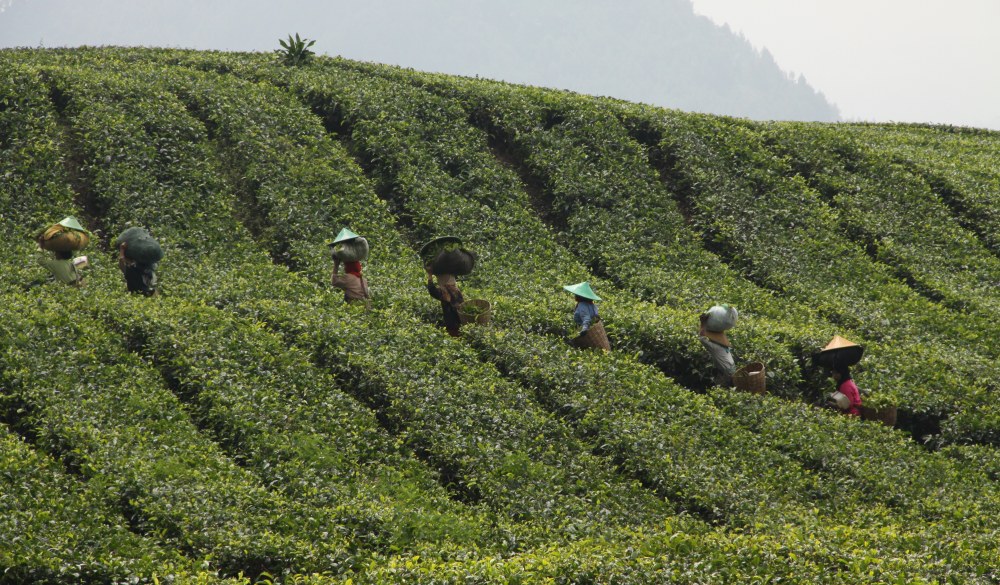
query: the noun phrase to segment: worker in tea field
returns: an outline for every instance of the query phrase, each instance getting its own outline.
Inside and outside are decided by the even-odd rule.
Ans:
[[[127,290],[134,293],[140,293],[146,296],[154,296],[158,290],[158,281],[156,270],[163,255],[160,245],[145,229],[138,227],[130,227],[117,237],[114,243],[118,250],[118,263],[125,279]]]
[[[42,253],[37,256],[37,261],[40,265],[48,270],[51,276],[55,281],[79,287],[84,285],[82,269],[88,264],[85,256],[75,257],[75,253],[89,245],[90,234],[74,217],[68,216],[61,221],[46,228],[39,234],[37,239],[40,250],[50,251],[51,255]]]
[[[852,377],[849,366],[839,366],[831,371],[831,376],[835,383],[836,387],[836,392],[831,395],[831,399],[836,407],[844,414],[850,416],[861,416],[861,406],[862,402],[859,389]]]
[[[329,244],[332,249],[331,253],[334,263],[331,279],[332,286],[344,290],[344,301],[349,303],[360,301],[367,303],[370,298],[370,292],[367,281],[362,274],[362,261],[368,259],[369,247],[367,240],[345,227],[340,232],[333,242]],[[340,265],[343,261],[345,271],[343,275],[339,274]]]
[[[709,354],[714,366],[713,382],[718,386],[733,387],[733,376],[736,370],[731,344],[726,331],[734,327],[738,319],[738,313],[735,307],[727,305],[715,305],[699,316],[699,340]]]
[[[576,337],[570,341],[572,345],[583,348],[594,347],[608,350],[610,347],[606,333],[600,319],[596,302],[602,300],[593,289],[588,281],[571,285],[564,285],[563,289],[573,294],[576,304],[574,308],[573,317],[575,324],[580,328]]]
[[[39,255],[37,259],[38,263],[48,270],[54,281],[63,283],[78,287],[84,286],[84,275],[82,270],[87,264],[87,259],[85,256],[75,257],[72,251],[57,251],[51,251],[51,256],[45,255]]]
[[[344,262],[344,275],[339,274],[340,262],[335,259],[331,279],[331,283],[333,287],[344,290],[344,300],[349,303],[358,301],[367,302],[370,298],[370,290],[366,279],[362,274],[362,265],[360,261],[348,261]]]
[[[819,352],[813,356],[814,363],[828,370],[836,385],[836,390],[829,398],[832,405],[839,409],[843,414],[851,416],[860,416],[862,402],[859,389],[851,376],[850,367],[860,362],[865,348],[836,334],[831,341]]]
[[[456,276],[449,274],[436,274],[437,285],[434,281],[435,276],[431,266],[425,266],[427,277],[427,289],[430,295],[441,302],[444,325],[449,335],[458,338],[461,334],[460,329],[461,323],[459,309],[464,300],[463,296],[457,285]]]

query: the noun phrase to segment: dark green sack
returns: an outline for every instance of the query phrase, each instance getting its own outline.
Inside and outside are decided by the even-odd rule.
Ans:
[[[140,264],[149,265],[155,264],[161,260],[163,256],[163,251],[158,243],[145,229],[138,227],[132,227],[127,229],[115,239],[115,248],[120,247],[122,243],[126,244],[125,256],[130,259]]]

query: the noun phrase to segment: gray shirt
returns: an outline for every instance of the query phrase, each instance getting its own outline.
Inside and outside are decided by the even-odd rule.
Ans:
[[[732,378],[736,369],[734,360],[730,348],[724,346],[704,336],[699,336],[699,340],[706,349],[710,355],[715,367],[714,383],[721,386],[733,386]]]

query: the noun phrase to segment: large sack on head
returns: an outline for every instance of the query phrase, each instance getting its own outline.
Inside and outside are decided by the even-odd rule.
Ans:
[[[358,237],[342,241],[332,245],[332,255],[334,259],[344,262],[365,261],[369,255],[369,245],[365,237]]]
[[[38,237],[39,244],[44,250],[63,252],[80,251],[89,245],[90,237],[88,232],[72,217],[67,217],[60,222],[52,225],[45,229]]]
[[[736,324],[738,319],[738,313],[735,307],[727,305],[715,305],[706,312],[708,316],[705,322],[705,328],[709,331],[719,332],[726,331],[733,328]]]
[[[458,276],[462,276],[470,274],[474,268],[476,260],[476,255],[472,252],[463,248],[453,248],[439,253],[430,264],[432,273],[436,275],[441,274],[450,274]]]
[[[125,256],[130,259],[140,264],[152,265],[160,261],[163,256],[163,251],[158,243],[145,229],[138,227],[132,227],[127,229],[115,239],[115,248],[120,247],[122,243],[126,244]]]

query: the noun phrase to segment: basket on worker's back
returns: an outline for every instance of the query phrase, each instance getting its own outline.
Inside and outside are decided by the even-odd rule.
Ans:
[[[760,362],[753,362],[743,366],[736,371],[733,376],[733,380],[735,387],[739,390],[757,394],[762,394],[766,393],[766,370],[764,364]]]
[[[880,408],[872,408],[864,405],[861,406],[861,416],[862,420],[878,421],[887,426],[894,427],[897,419],[897,407],[894,405],[887,405]]]
[[[575,338],[572,343],[575,347],[582,348],[596,348],[606,350],[610,350],[610,343],[602,321],[597,321],[591,324],[586,333]]]
[[[490,302],[482,299],[470,299],[461,304],[458,309],[459,318],[461,323],[466,324],[473,323],[483,325],[490,323],[492,315],[492,306]]]

